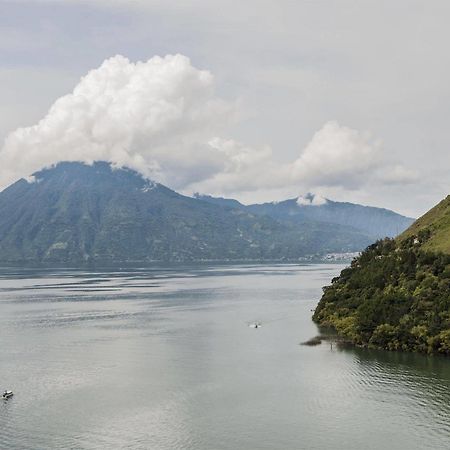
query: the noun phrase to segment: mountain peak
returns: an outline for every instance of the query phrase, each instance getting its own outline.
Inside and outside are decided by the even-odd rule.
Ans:
[[[150,181],[134,170],[120,168],[103,161],[96,161],[89,165],[79,162],[63,162],[36,172],[32,184],[22,179],[0,193],[0,260],[4,262],[61,263],[78,265],[86,262],[107,263],[124,262],[143,263],[153,261],[226,260],[295,260],[308,255],[360,251],[380,233],[394,235],[397,230],[402,231],[408,219],[384,210],[328,201],[318,207],[299,207],[297,198],[274,204],[244,205],[235,200],[197,195],[193,198],[184,196],[162,185]],[[323,202],[316,195],[308,194],[303,199],[311,205]]]
[[[34,184],[21,179],[0,193],[0,261],[11,263],[47,263],[78,265],[86,263],[146,263],[154,261],[231,260],[235,261],[296,260],[306,255],[336,252],[357,251],[370,242],[366,235],[355,230],[323,224],[304,224],[300,227],[294,224],[287,224],[265,215],[256,215],[239,207],[224,204],[213,204],[201,197],[195,198],[186,197],[159,184],[149,181],[133,170],[115,167],[106,162],[98,161],[90,165],[78,162],[63,162],[34,173]]]
[[[244,205],[233,199],[219,198],[204,195],[195,197],[211,203],[238,209],[258,215],[271,217],[278,221],[304,226],[311,223],[332,224],[347,227],[353,230],[364,233],[370,241],[386,237],[394,237],[411,225],[414,220],[386,209],[360,205],[346,202],[331,201],[313,193],[308,193],[302,196],[282,201],[259,204]]]
[[[118,167],[107,161],[94,161],[90,164],[84,162],[70,161],[63,161],[42,169],[32,174],[32,178],[37,182],[45,180],[54,179],[69,176],[71,177],[85,180],[89,177],[97,176],[121,178],[125,177],[130,180],[133,179],[140,182],[149,182],[146,178],[135,170],[125,167]]]

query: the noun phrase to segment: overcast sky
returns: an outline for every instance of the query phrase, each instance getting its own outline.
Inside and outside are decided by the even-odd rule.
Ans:
[[[168,1],[60,0],[0,1],[0,188],[57,160],[106,160],[133,168],[184,193],[200,192],[235,197],[244,202],[280,200],[312,192],[333,199],[386,207],[413,216],[420,215],[449,193],[450,141],[449,125],[450,75],[450,3],[446,1],[332,1],[198,0]]]

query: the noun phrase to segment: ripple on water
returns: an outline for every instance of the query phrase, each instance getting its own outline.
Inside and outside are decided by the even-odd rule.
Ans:
[[[0,381],[18,393],[11,401],[0,404],[0,449],[59,448],[225,449],[249,448],[278,449],[415,450],[448,448],[450,433],[450,361],[438,358],[322,346],[311,348],[296,345],[301,336],[314,336],[318,332],[310,320],[311,308],[321,292],[321,286],[342,268],[334,265],[290,265],[268,266],[243,266],[179,268],[89,273],[85,271],[51,271],[44,273],[12,271],[0,275]],[[261,330],[248,329],[246,323],[257,318],[266,319]]]

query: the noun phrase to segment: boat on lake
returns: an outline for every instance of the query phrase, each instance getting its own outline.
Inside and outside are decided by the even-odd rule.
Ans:
[[[12,391],[8,390],[5,390],[3,394],[2,393],[2,398],[4,399],[8,399],[12,397],[14,395]]]

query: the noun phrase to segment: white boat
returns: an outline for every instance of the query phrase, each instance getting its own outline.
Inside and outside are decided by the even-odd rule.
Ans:
[[[8,399],[12,397],[14,395],[12,391],[5,390],[3,394],[2,393],[2,398],[4,399]]]

